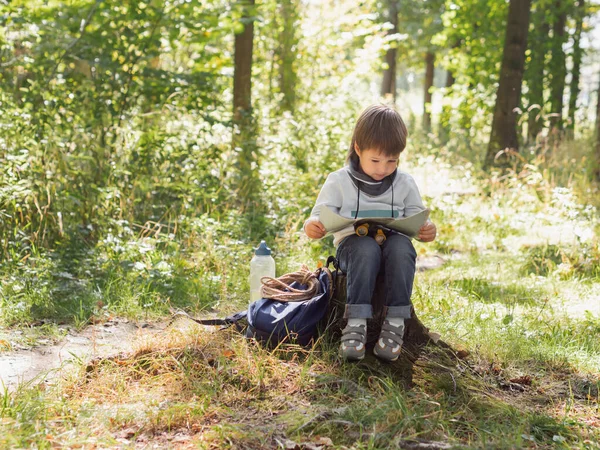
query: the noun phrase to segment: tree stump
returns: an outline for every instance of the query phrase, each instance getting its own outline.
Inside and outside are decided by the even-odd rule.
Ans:
[[[405,321],[404,341],[401,355],[397,361],[390,363],[395,371],[408,385],[412,385],[413,365],[419,358],[425,346],[429,344],[433,344],[451,350],[450,346],[441,340],[437,334],[430,332],[419,319],[416,313],[412,307],[411,318]],[[335,276],[335,290],[329,306],[327,334],[337,341],[341,336],[341,332],[346,323],[343,317],[347,298],[346,285],[346,275],[338,270]],[[367,321],[367,363],[371,360],[368,356],[372,354],[372,350],[378,339],[385,316],[385,290],[383,276],[379,274],[372,300],[373,312],[373,318]]]

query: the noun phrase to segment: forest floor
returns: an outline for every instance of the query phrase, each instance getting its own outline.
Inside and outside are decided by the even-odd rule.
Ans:
[[[0,385],[12,392],[24,383],[49,383],[63,373],[75,370],[82,362],[87,363],[91,360],[113,356],[120,353],[133,352],[135,342],[150,340],[159,332],[164,332],[169,320],[153,322],[146,321],[136,322],[126,318],[108,317],[103,319],[95,319],[93,324],[78,330],[66,324],[59,325],[53,334],[48,334],[44,328],[45,322],[41,321],[34,323],[28,328],[0,331]],[[444,263],[444,259],[438,256],[422,256],[417,257],[417,270],[422,271],[439,267]]]
[[[287,345],[270,352],[233,331],[201,326],[184,318],[143,321],[108,316],[81,330],[47,324],[4,331],[0,338],[0,375],[6,386],[0,402],[1,421],[0,447],[137,448],[359,449],[390,448],[600,448],[600,342],[600,281],[586,271],[586,254],[594,259],[593,221],[583,207],[572,202],[567,191],[558,191],[552,204],[541,204],[524,185],[491,187],[468,178],[464,172],[426,160],[410,168],[433,210],[440,234],[435,246],[418,243],[419,267],[413,297],[420,319],[458,352],[458,357],[430,344],[412,368],[411,381],[394,364],[385,364],[370,355],[358,364],[342,363],[337,356],[337,343],[324,340],[310,350]]]

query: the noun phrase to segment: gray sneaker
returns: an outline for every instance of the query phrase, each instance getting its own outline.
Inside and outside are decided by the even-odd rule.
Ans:
[[[340,350],[340,356],[346,360],[361,360],[365,357],[366,343],[366,326],[362,325],[352,327],[346,326],[342,331]]]
[[[403,342],[404,328],[404,323],[400,326],[395,326],[389,323],[386,319],[382,326],[380,336],[373,350],[374,354],[381,359],[391,362],[396,361],[400,355]]]

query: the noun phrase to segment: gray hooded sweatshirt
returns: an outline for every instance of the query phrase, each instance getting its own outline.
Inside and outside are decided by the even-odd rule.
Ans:
[[[323,205],[327,206],[334,212],[346,218],[385,217],[408,217],[425,210],[417,185],[412,176],[404,172],[396,171],[381,181],[374,180],[359,169],[355,161],[351,161],[349,165],[329,174],[318,196],[309,218],[305,221],[304,226],[310,221],[319,220],[320,210]],[[353,225],[333,233],[336,248],[344,238],[355,233]]]

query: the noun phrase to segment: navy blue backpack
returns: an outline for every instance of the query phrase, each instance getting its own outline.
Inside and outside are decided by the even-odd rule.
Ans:
[[[329,307],[329,301],[333,295],[335,271],[333,275],[328,269],[320,268],[317,274],[319,285],[316,293],[312,298],[301,301],[287,302],[262,298],[250,304],[248,310],[237,313],[224,319],[209,319],[201,320],[190,318],[196,322],[205,325],[234,325],[241,331],[245,330],[245,337],[252,338],[268,346],[274,347],[281,343],[296,343],[303,346],[311,345],[318,338],[319,328],[325,321]],[[307,286],[294,281],[289,287],[306,291]],[[332,261],[337,271],[337,263],[334,258],[330,257],[327,262],[328,266]],[[244,321],[248,323],[244,328]]]
[[[294,342],[306,347],[318,337],[318,327],[326,316],[328,309],[333,287],[331,276],[328,270],[320,269],[318,274],[319,288],[316,295],[307,300],[294,302],[284,302],[276,300],[262,298],[250,304],[246,317],[248,324],[246,331],[246,337],[252,337],[265,344],[273,346],[283,342]],[[307,287],[295,281],[289,287],[306,291]]]

